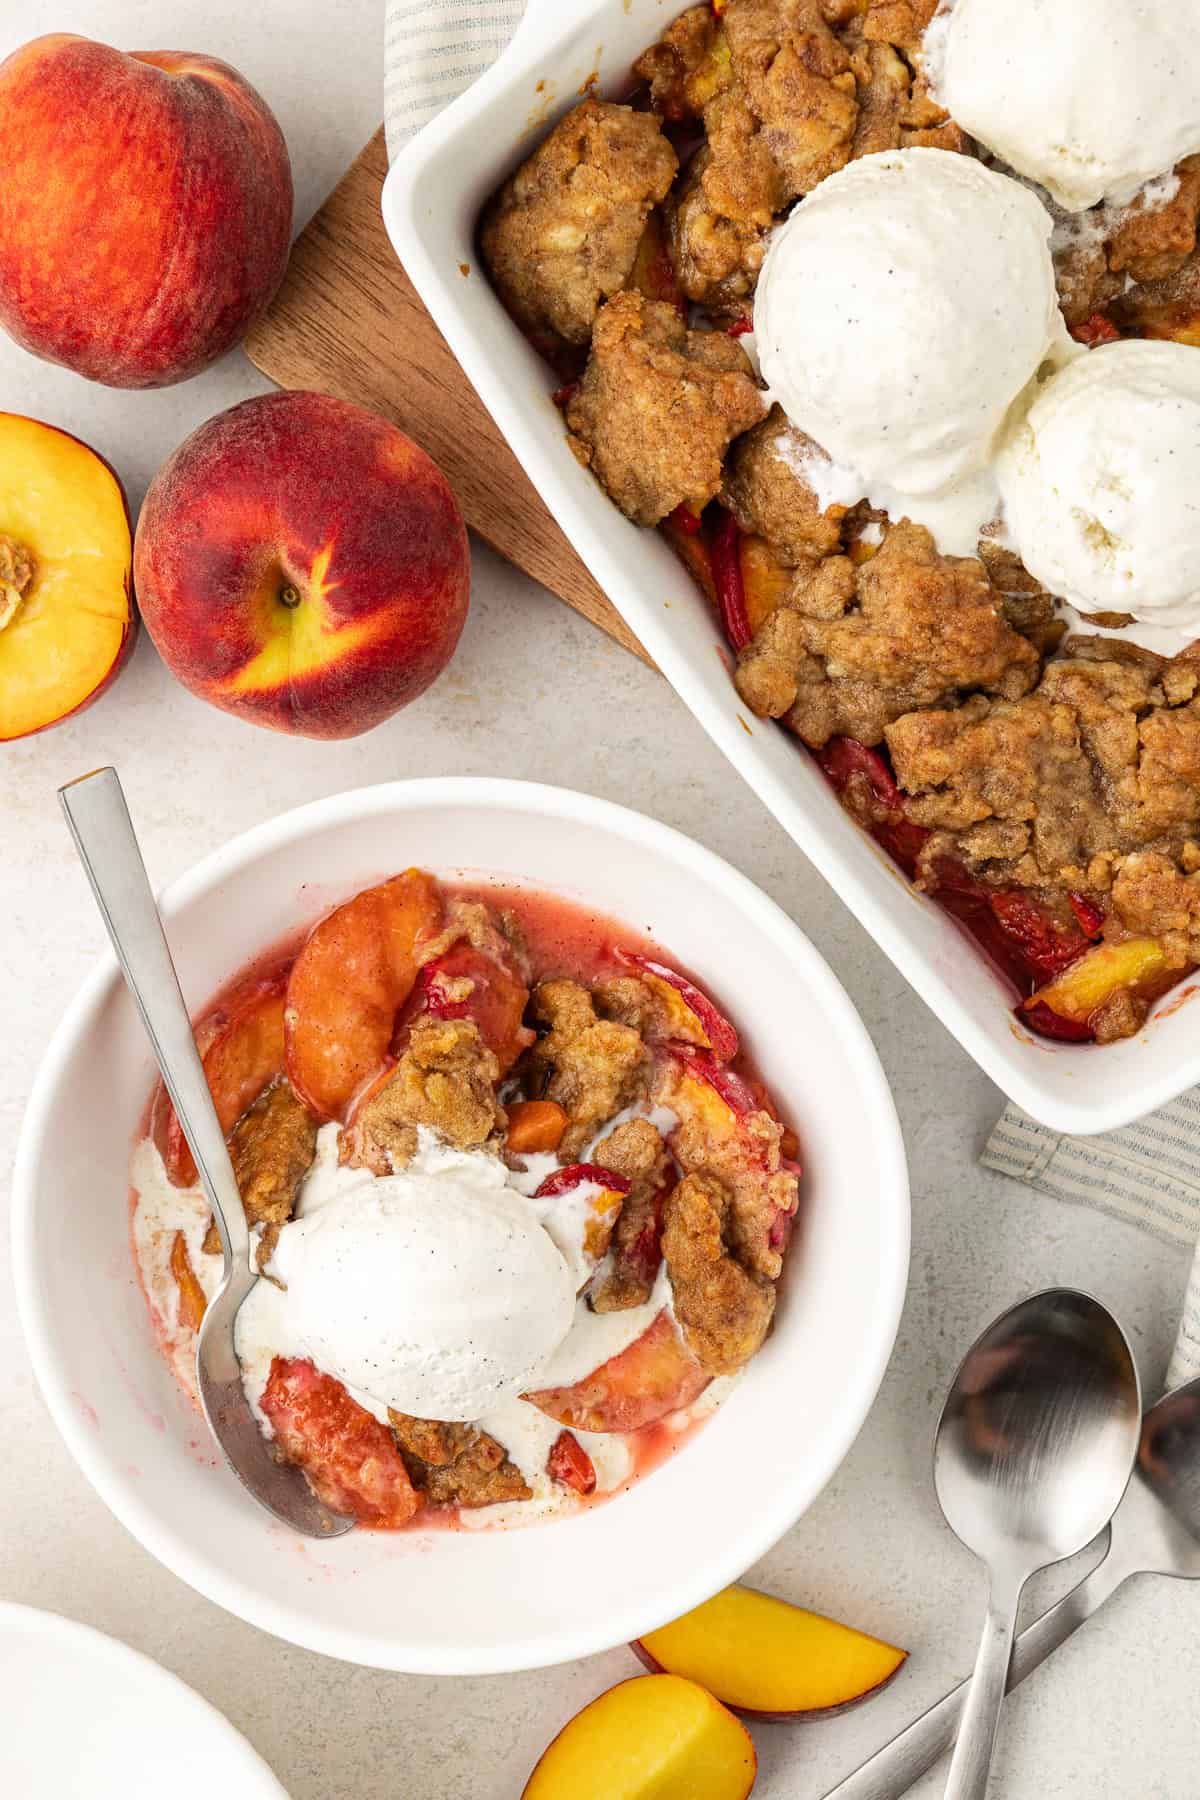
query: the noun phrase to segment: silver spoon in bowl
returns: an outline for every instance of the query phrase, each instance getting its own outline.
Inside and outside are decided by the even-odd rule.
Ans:
[[[331,1539],[351,1529],[355,1520],[332,1512],[315,1497],[298,1465],[277,1461],[246,1400],[233,1336],[238,1310],[259,1277],[251,1264],[249,1232],[232,1166],[205,1076],[163,927],[116,771],[108,766],[61,787],[59,798],[126,982],[140,1014],[216,1222],[223,1252],[223,1278],[204,1315],[197,1344],[197,1386],[206,1417],[229,1466],[253,1498],[277,1519],[308,1536]]]
[[[1035,1295],[1003,1314],[970,1349],[955,1378],[937,1430],[933,1478],[943,1513],[958,1537],[988,1566],[990,1590],[986,1621],[945,1791],[948,1800],[984,1800],[999,1716],[1008,1681],[1018,1603],[1026,1581],[1035,1571],[1083,1550],[1109,1522],[1128,1484],[1138,1447],[1141,1419],[1140,1389],[1132,1353],[1115,1319],[1098,1301],[1072,1290],[1056,1289]]]

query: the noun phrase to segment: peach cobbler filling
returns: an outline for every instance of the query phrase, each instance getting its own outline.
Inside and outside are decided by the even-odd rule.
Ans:
[[[732,674],[741,701],[757,718],[778,720],[813,754],[849,810],[917,884],[963,923],[1019,992],[1019,1022],[1052,1039],[1103,1043],[1138,1032],[1156,1001],[1200,960],[1200,645],[1165,656],[1117,636],[1067,630],[1058,602],[1002,540],[985,530],[973,556],[947,556],[924,524],[832,496],[829,457],[766,398],[744,343],[769,235],[829,178],[865,156],[917,149],[989,161],[932,94],[921,46],[937,0],[730,0],[688,8],[637,61],[628,105],[588,97],[561,121],[484,207],[479,248],[505,307],[555,368],[570,448],[630,520],[660,529],[703,588],[737,660]],[[1134,201],[1070,215],[1048,201],[1061,317],[1078,343],[1093,346],[1132,337],[1200,343],[1200,156],[1190,156]],[[1120,632],[1126,616],[1100,614],[1103,631]]]
[[[568,1508],[622,1487],[704,1416],[767,1337],[798,1196],[797,1143],[743,1058],[735,1026],[693,982],[625,932],[542,895],[455,891],[413,869],[355,895],[321,921],[299,947],[233,983],[196,1029],[263,1277],[238,1316],[237,1342],[247,1394],[279,1455],[299,1464],[324,1502],[369,1524],[392,1528],[447,1515],[508,1522]],[[188,1387],[197,1329],[220,1272],[220,1246],[172,1108],[160,1089],[134,1163],[134,1238],[143,1282],[167,1352]]]

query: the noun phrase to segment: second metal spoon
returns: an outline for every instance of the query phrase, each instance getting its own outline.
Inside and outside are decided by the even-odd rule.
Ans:
[[[988,1614],[945,1792],[948,1800],[984,1800],[999,1715],[1007,1685],[1019,1598],[1028,1576],[1085,1548],[1111,1518],[1128,1484],[1138,1446],[1141,1409],[1137,1372],[1127,1341],[1112,1315],[1099,1302],[1073,1290],[1057,1289],[1030,1297],[997,1320],[972,1347],[960,1367],[938,1426],[934,1464],[934,1483],[948,1524],[989,1567]]]
[[[1142,1573],[1200,1581],[1200,1378],[1164,1396],[1144,1415],[1136,1474],[1112,1520],[1106,1556],[1081,1581],[1018,1636],[1010,1670],[1009,1689],[1023,1681],[1129,1579]],[[953,1746],[968,1688],[965,1681],[944,1696],[825,1795],[823,1800],[897,1800]]]
[[[60,800],[129,989],[139,1011],[218,1228],[224,1261],[222,1281],[205,1312],[196,1349],[199,1395],[210,1426],[231,1469],[254,1498],[275,1517],[305,1535],[329,1539],[350,1530],[355,1520],[331,1512],[316,1499],[298,1466],[275,1460],[246,1399],[233,1340],[237,1312],[258,1277],[251,1264],[249,1234],[237,1184],[193,1035],[191,1024],[116,770],[104,767],[60,789]]]

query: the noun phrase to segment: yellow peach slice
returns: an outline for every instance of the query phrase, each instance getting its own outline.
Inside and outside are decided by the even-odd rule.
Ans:
[[[815,1718],[851,1706],[881,1690],[901,1668],[908,1653],[845,1625],[746,1587],[734,1585],[679,1619],[630,1646],[648,1669],[665,1671],[700,1683],[724,1704],[748,1716],[768,1719]]]
[[[1029,1008],[1042,1003],[1061,1016],[1085,1024],[1099,1007],[1120,989],[1140,987],[1162,976],[1168,966],[1161,942],[1153,938],[1131,938],[1121,942],[1101,944],[1086,952],[1024,1004]]]
[[[671,1674],[630,1679],[604,1693],[574,1717],[548,1746],[525,1787],[521,1800],[745,1800],[755,1784],[756,1752],[745,1727],[709,1693],[692,1682]]]

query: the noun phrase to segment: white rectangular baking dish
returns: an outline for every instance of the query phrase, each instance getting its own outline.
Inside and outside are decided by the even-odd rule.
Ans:
[[[405,148],[389,174],[382,203],[391,243],[443,334],[544,500],[593,574],[695,716],[929,1006],[1000,1088],[1035,1118],[1065,1133],[1094,1133],[1130,1122],[1200,1081],[1200,1011],[1169,994],[1139,1037],[1104,1048],[1052,1044],[1024,1033],[1012,1016],[1010,994],[976,947],[936,905],[919,895],[845,813],[812,761],[781,728],[749,718],[728,676],[728,653],[703,597],[659,535],[628,523],[566,448],[561,414],[552,401],[553,377],[507,316],[479,266],[474,229],[484,200],[591,81],[616,98],[629,88],[631,63],[681,8],[676,0],[529,0],[518,34],[493,68]]]

